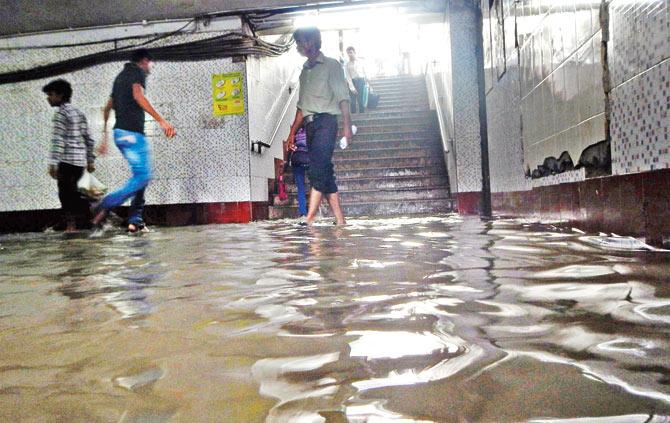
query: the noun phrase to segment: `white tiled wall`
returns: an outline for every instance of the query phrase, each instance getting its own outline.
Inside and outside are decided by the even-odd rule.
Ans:
[[[482,186],[478,86],[477,61],[475,50],[471,47],[476,43],[477,31],[475,13],[465,0],[450,2],[448,23],[451,43],[452,85],[453,100],[454,148],[457,159],[457,185],[458,192],[481,192]]]
[[[157,109],[176,126],[178,135],[169,141],[162,135],[153,121],[147,123],[146,131],[153,148],[155,178],[147,191],[147,203],[152,204],[247,201],[251,198],[250,175],[249,128],[247,114],[215,118],[212,114],[211,95],[211,74],[237,71],[246,73],[245,63],[234,63],[228,59],[194,62],[157,62],[147,82],[147,95]],[[55,182],[46,173],[49,152],[52,110],[48,105],[40,88],[53,78],[0,86],[0,130],[1,172],[0,211],[60,208]],[[72,103],[86,113],[95,139],[100,141],[102,125],[102,108],[108,98],[113,80],[123,65],[122,61],[93,67],[61,76],[71,83],[74,91]],[[52,62],[65,57],[73,57],[110,46],[49,50],[3,51],[0,63],[0,72],[28,67],[35,64]],[[108,156],[99,158],[96,163],[98,177],[112,189],[121,186],[129,174],[126,163],[113,146]],[[180,37],[172,42],[214,36],[210,33]]]
[[[489,145],[493,192],[525,190],[532,186],[583,180],[585,172],[568,172],[560,177],[531,183],[521,176],[526,165],[531,171],[548,156],[557,156],[567,150],[576,164],[584,148],[606,138],[606,113],[610,109],[613,174],[623,174],[670,167],[670,119],[668,115],[670,100],[670,35],[669,0],[553,1],[545,0],[496,1],[490,14],[484,11],[484,41]],[[506,56],[505,71],[500,78],[500,63],[496,61],[500,51],[495,51],[498,45],[505,45]],[[602,41],[606,41],[607,63],[603,62]],[[497,28],[499,12],[503,18],[503,28]],[[611,87],[604,85],[608,69]],[[510,32],[509,27],[516,27],[516,37]],[[514,42],[518,47],[510,53],[510,46]],[[488,0],[482,0],[482,8],[488,7]],[[519,168],[519,156],[524,164]],[[605,93],[609,88],[609,101]]]
[[[583,149],[606,138],[605,121],[605,94],[603,86],[603,66],[601,53],[602,33],[599,22],[600,1],[543,2],[541,7],[535,7],[535,2],[527,0],[516,3],[515,9],[519,43],[521,109],[525,165],[532,170],[548,156],[557,157],[566,150],[576,164]]]
[[[519,89],[518,60],[515,61],[517,54],[514,50],[512,60],[508,61],[506,75],[496,83],[496,88],[487,95],[487,108],[491,187],[492,192],[515,191],[530,189],[529,180],[525,178],[523,170],[524,154],[521,139],[521,121]]]
[[[670,168],[670,117],[668,113],[670,102],[670,2],[666,0],[628,1],[612,0],[609,5],[609,24],[610,40],[608,54],[612,85],[611,101],[612,115],[611,135],[613,164],[612,168],[613,174],[626,174],[665,168]]]

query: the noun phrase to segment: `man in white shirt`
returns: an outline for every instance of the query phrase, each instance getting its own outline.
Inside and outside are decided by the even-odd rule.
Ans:
[[[366,80],[366,73],[362,62],[356,58],[356,52],[354,47],[350,46],[346,50],[349,60],[345,67],[345,72],[350,91],[351,103],[351,112],[356,114],[358,104],[358,111],[362,114],[365,110],[365,105],[363,96]]]

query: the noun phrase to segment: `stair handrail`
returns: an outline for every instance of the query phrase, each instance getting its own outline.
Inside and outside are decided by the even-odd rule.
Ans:
[[[431,93],[435,104],[436,112],[438,119],[439,129],[445,155],[445,159],[449,175],[451,194],[459,192],[458,183],[458,168],[456,160],[456,146],[453,137],[449,137],[453,132],[453,127],[451,132],[448,130],[444,115],[442,111],[442,106],[436,84],[434,74],[437,61],[431,61],[426,64],[426,72],[427,78],[431,86]],[[453,120],[449,123],[453,124]],[[451,173],[453,170],[453,176]]]
[[[444,120],[444,116],[442,112],[442,107],[437,88],[435,80],[434,71],[433,67],[436,63],[435,61],[426,63],[426,74],[429,80],[431,92],[435,105],[438,122],[440,130],[440,134],[442,142],[444,152],[447,153],[450,151],[449,146],[449,141],[446,135],[448,133],[446,128],[446,124]]]
[[[291,87],[289,82],[288,88],[289,92],[289,96],[286,101],[284,105],[268,143],[263,142],[259,141],[252,142],[251,146],[251,150],[255,152],[254,148],[256,145],[258,154],[262,154],[262,148],[269,149],[273,144],[278,132],[281,127],[283,122],[296,94],[299,90],[299,81],[296,81],[295,86]]]

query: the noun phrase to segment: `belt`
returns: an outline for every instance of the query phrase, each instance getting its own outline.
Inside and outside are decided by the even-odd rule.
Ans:
[[[303,125],[306,125],[313,122],[317,119],[321,117],[328,116],[334,116],[328,113],[315,113],[317,114],[312,114],[305,117],[304,117],[303,121]]]

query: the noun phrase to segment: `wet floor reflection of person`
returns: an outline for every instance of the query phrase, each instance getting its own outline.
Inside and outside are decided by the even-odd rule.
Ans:
[[[116,244],[109,246],[105,245],[100,248],[90,248],[85,239],[69,239],[69,244],[62,248],[60,262],[63,269],[57,276],[60,281],[57,291],[77,304],[75,310],[94,309],[101,299],[108,304],[124,319],[132,318],[136,325],[142,317],[149,314],[153,307],[150,302],[148,289],[153,285],[161,273],[150,259],[148,251],[152,248],[151,241],[143,238],[129,238],[124,247]],[[121,248],[125,247],[134,251],[131,259],[118,269],[110,270],[100,263],[108,256]]]
[[[349,106],[349,91],[341,65],[337,60],[325,57],[321,51],[321,33],[316,27],[298,29],[293,34],[299,53],[307,58],[300,76],[300,88],[296,114],[287,141],[287,149],[294,150],[295,136],[299,128],[304,126],[307,136],[310,163],[309,176],[312,187],[306,221],[308,225],[314,222],[323,196],[325,196],[336,219],[338,225],[346,224],[341,208],[334,172],[332,157],[335,148],[338,129],[337,115],[343,115],[343,132],[349,145],[353,139]]]

